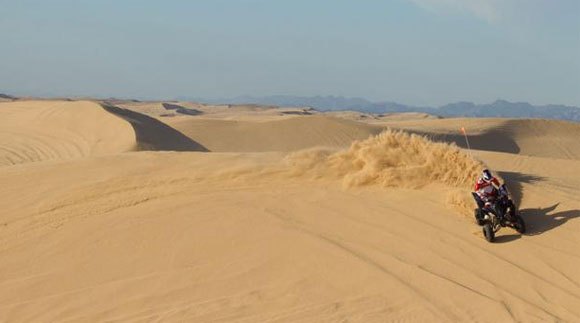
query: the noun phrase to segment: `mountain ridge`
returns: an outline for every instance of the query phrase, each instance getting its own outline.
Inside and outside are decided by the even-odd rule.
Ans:
[[[325,96],[301,96],[275,95],[262,97],[242,96],[234,98],[217,100],[199,99],[194,99],[195,101],[207,103],[236,104],[261,104],[283,106],[307,106],[322,111],[331,111],[352,110],[362,112],[378,114],[412,112],[421,112],[446,117],[492,117],[515,118],[538,118],[564,120],[580,122],[580,107],[555,104],[541,105],[533,105],[527,102],[515,102],[499,99],[491,103],[478,104],[467,101],[461,101],[437,107],[425,107],[406,105],[391,101],[375,102],[359,97]]]

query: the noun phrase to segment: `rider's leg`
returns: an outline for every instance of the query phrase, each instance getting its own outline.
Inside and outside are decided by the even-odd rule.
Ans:
[[[484,207],[484,203],[480,197],[474,192],[472,192],[472,195],[477,204],[479,209],[483,209]]]
[[[500,221],[503,221],[504,212],[505,212],[504,208],[500,205],[498,203],[494,203],[492,207],[493,213],[497,216]]]
[[[483,213],[484,203],[478,195],[474,192],[472,192],[472,195],[478,207],[475,212],[475,214],[476,222],[480,225],[484,224],[483,223]]]

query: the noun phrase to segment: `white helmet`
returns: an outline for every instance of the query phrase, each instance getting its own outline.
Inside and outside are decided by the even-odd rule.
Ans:
[[[484,169],[482,172],[482,178],[486,181],[490,181],[493,177],[491,173],[488,169]]]

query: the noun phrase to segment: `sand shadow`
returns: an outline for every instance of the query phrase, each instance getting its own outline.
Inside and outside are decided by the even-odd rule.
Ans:
[[[210,152],[207,148],[162,122],[152,117],[130,110],[121,108],[108,103],[102,103],[101,106],[108,112],[125,120],[131,124],[135,132],[136,138],[138,145],[138,150],[151,151],[191,151]]]
[[[283,115],[312,115],[312,113],[308,111],[284,111],[280,113]]]
[[[521,234],[508,234],[506,235],[502,235],[496,236],[494,243],[506,243],[511,242],[517,240],[521,238]]]
[[[515,204],[519,206],[522,201],[523,197],[523,187],[522,183],[531,184],[539,182],[545,180],[544,177],[528,174],[513,172],[498,171],[497,174],[502,178],[503,178],[507,187],[511,197]]]
[[[580,210],[572,210],[557,212],[553,213],[559,205],[559,202],[549,207],[533,209],[531,208],[520,210],[520,214],[526,223],[527,231],[526,235],[538,235],[556,228],[566,223],[570,220],[580,217]]]
[[[514,139],[514,135],[510,129],[505,127],[495,127],[481,134],[473,135],[469,135],[470,148],[476,150],[490,151],[517,154],[519,153],[521,149]],[[424,131],[401,129],[406,132],[421,135],[426,137],[433,141],[440,142],[452,143],[462,148],[468,148],[466,142],[465,138],[461,133],[453,134],[443,134]]]
[[[553,229],[563,224],[572,219],[580,217],[580,210],[571,210],[553,213],[559,205],[559,202],[553,205],[545,208],[534,208],[520,209],[519,213],[526,223],[526,235],[537,235]],[[523,198],[523,184],[533,184],[545,180],[544,177],[534,175],[515,172],[497,172],[504,179],[510,193],[510,195],[516,205],[520,204]]]
[[[184,107],[183,106],[171,103],[162,103],[163,108],[167,110],[173,110],[177,113],[183,114],[186,115],[195,116],[203,114],[203,112],[198,110]]]

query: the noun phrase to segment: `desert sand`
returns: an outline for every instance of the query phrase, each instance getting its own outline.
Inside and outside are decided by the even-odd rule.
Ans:
[[[421,114],[377,116],[354,113],[321,113],[302,108],[280,109],[249,106],[210,106],[181,102],[20,101],[0,102],[0,322],[291,322],[464,322],[580,322],[580,124],[545,120],[475,119],[441,119]],[[489,167],[506,181],[529,229],[525,236],[503,227],[494,243],[486,242],[473,218],[469,191],[482,167]],[[466,127],[473,150],[467,151],[459,128]]]

